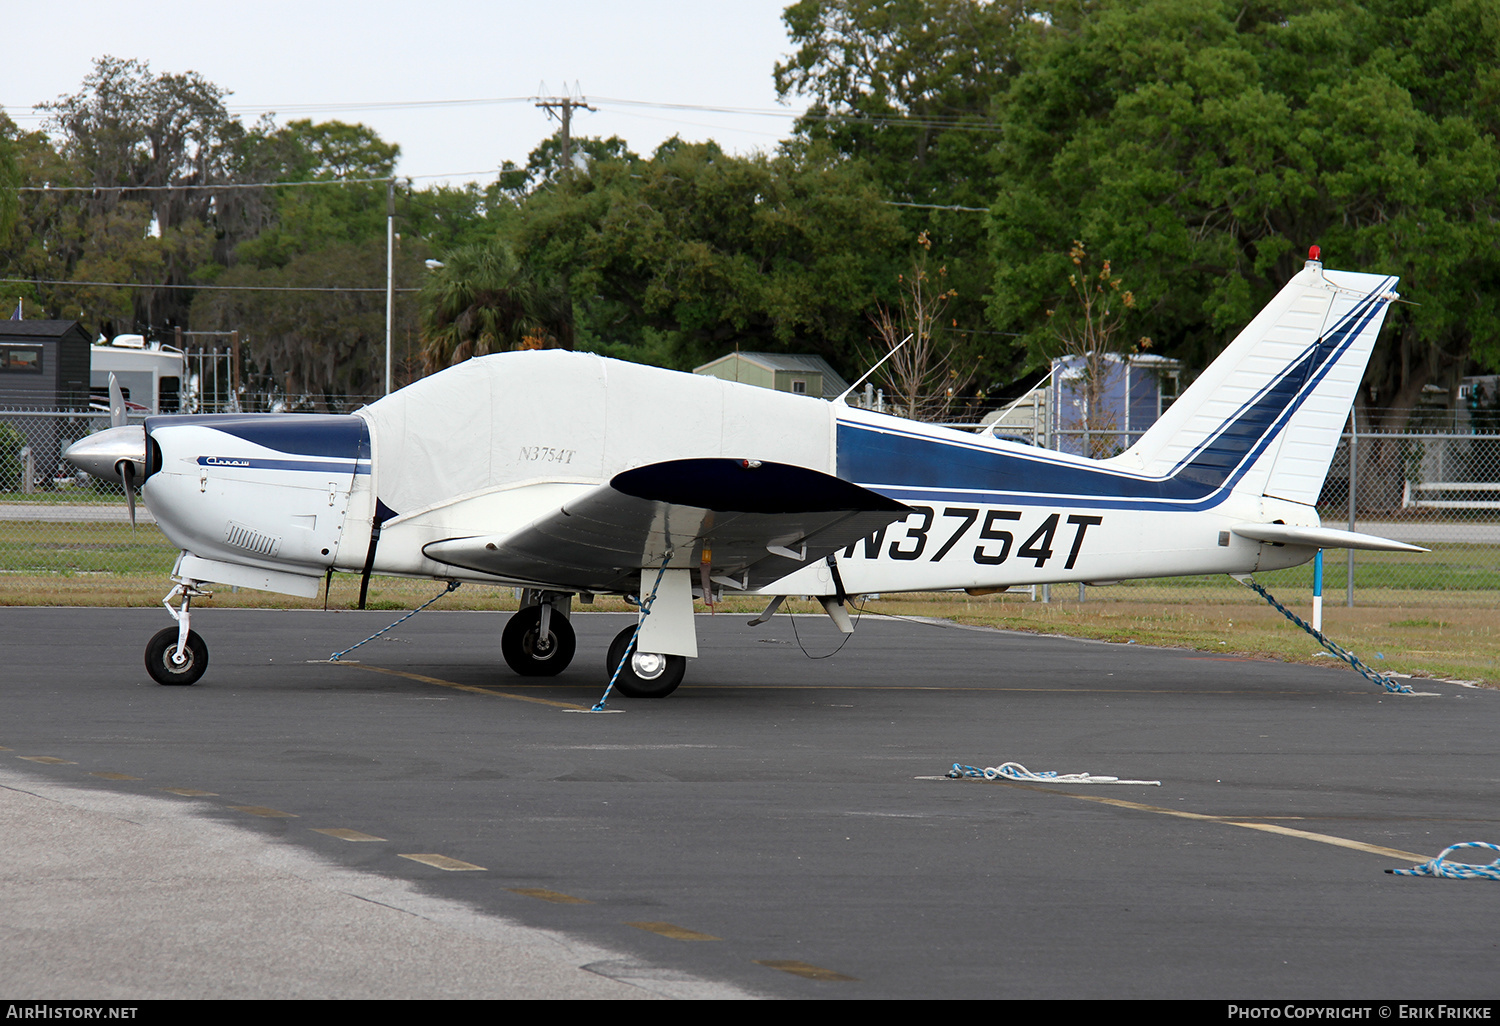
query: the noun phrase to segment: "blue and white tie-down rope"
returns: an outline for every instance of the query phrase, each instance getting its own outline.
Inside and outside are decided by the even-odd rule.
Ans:
[[[1447,847],[1433,860],[1409,869],[1387,869],[1388,874],[1404,876],[1421,876],[1454,879],[1500,879],[1500,857],[1488,864],[1470,864],[1445,861],[1448,855],[1457,850],[1467,848],[1477,848],[1500,853],[1500,845],[1483,842],[1464,842]]]
[[[1124,784],[1161,786],[1160,780],[1128,780],[1112,776],[1094,775],[1087,773],[1077,773],[1061,774],[1055,771],[1031,771],[1017,762],[1007,762],[997,767],[978,768],[955,763],[947,776],[954,779],[969,778],[980,778],[991,781],[1000,778],[1021,782],[1083,784]]]

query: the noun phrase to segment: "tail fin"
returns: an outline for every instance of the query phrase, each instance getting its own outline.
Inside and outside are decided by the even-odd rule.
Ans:
[[[1324,270],[1311,259],[1135,445],[1109,463],[1154,477],[1177,477],[1211,486],[1229,485],[1237,492],[1271,496],[1312,506],[1316,502],[1350,408],[1398,279],[1390,276]]]

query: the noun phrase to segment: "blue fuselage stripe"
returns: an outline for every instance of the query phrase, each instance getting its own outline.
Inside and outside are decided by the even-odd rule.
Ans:
[[[196,462],[201,466],[210,467],[312,472],[323,474],[370,474],[370,467],[368,461],[331,461],[276,459],[230,456],[199,456]]]
[[[841,420],[837,426],[838,476],[901,501],[958,501],[1029,506],[1048,505],[1071,498],[1098,508],[1190,511],[1210,508],[1220,504],[1379,312],[1378,289],[1361,300],[1341,321],[1244,405],[1166,477],[1145,477],[1107,468],[1069,463],[1038,453],[999,450],[965,441],[936,438],[900,429]]]

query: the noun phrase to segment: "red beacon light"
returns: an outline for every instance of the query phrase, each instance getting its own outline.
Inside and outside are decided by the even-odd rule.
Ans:
[[[1309,249],[1308,254],[1308,260],[1316,262],[1320,260],[1320,247],[1316,245],[1312,245]]]

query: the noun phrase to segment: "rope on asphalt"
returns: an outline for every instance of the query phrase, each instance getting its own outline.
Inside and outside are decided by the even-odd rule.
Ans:
[[[955,763],[947,775],[951,779],[974,778],[993,780],[1001,777],[1019,782],[1084,784],[1125,784],[1161,786],[1160,780],[1125,780],[1114,776],[1094,775],[1087,773],[1075,773],[1061,774],[1055,771],[1031,771],[1017,762],[1008,762],[996,767],[978,768]]]
[[[1281,604],[1264,588],[1247,576],[1232,577],[1258,593],[1272,606],[1318,641],[1326,650],[1349,665],[1367,679],[1391,693],[1404,694],[1414,693],[1409,685],[1399,684],[1386,675],[1374,670],[1363,663],[1352,653],[1344,649]]]
[[[1404,876],[1419,876],[1455,879],[1500,879],[1500,857],[1488,864],[1470,864],[1445,861],[1448,855],[1457,850],[1467,848],[1478,848],[1500,853],[1500,845],[1483,842],[1463,842],[1444,849],[1435,859],[1409,869],[1387,869],[1388,874]]]
[[[348,653],[385,633],[429,606],[445,595],[460,587],[461,582],[455,581],[449,581],[446,589],[427,602],[408,613],[393,623],[346,650],[333,653],[330,657],[330,662],[338,662],[340,658]]]

